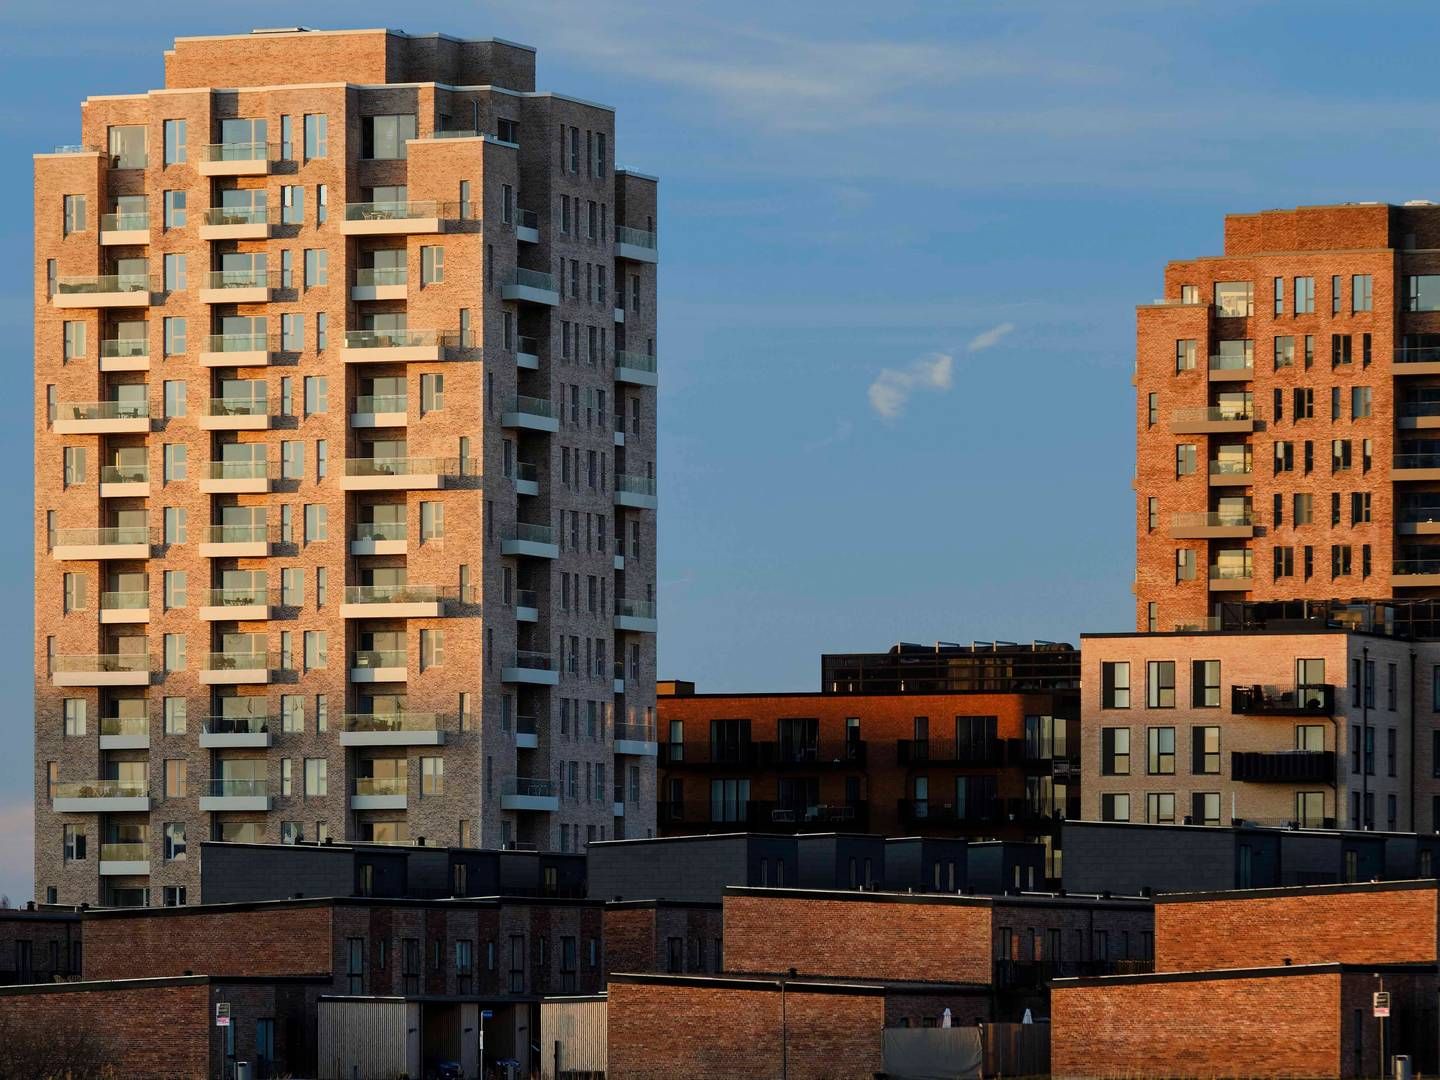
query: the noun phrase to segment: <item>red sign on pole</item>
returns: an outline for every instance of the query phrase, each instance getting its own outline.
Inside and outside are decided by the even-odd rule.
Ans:
[[[1390,1014],[1390,992],[1378,991],[1373,993],[1373,1016],[1376,1018],[1387,1018]]]

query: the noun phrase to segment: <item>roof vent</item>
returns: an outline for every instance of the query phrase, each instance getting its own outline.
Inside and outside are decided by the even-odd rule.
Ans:
[[[1413,200],[1407,200],[1403,205],[1407,207],[1418,207],[1433,206],[1437,205],[1434,201],[1426,199],[1415,199]]]

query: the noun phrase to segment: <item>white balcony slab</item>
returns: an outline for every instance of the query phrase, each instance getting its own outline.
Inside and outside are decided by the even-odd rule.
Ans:
[[[558,545],[514,538],[502,540],[502,554],[524,556],[539,558],[554,559],[558,558],[559,550]]]
[[[522,667],[502,667],[501,676],[503,682],[521,684],[551,686],[558,685],[559,673],[552,669],[542,669]]]
[[[375,219],[343,219],[340,223],[341,235],[356,236],[428,234],[444,232],[444,220],[438,217],[411,217],[401,218],[387,217]]]
[[[267,477],[219,478],[205,477],[198,481],[200,492],[210,494],[261,494],[269,491],[270,481]]]
[[[270,427],[270,416],[265,413],[217,415],[204,415],[197,417],[197,426],[202,430],[220,431],[265,430]]]
[[[614,754],[648,757],[656,757],[658,753],[658,743],[653,741],[622,739],[616,738],[614,742]]]
[[[150,493],[150,485],[148,481],[128,481],[126,482],[101,482],[99,486],[101,498],[148,497]]]
[[[110,860],[100,859],[99,864],[99,875],[106,877],[115,876],[145,876],[150,874],[150,864],[148,860]]]
[[[92,419],[58,418],[52,422],[51,429],[56,434],[141,434],[150,432],[150,417],[117,417]]]
[[[145,245],[150,242],[150,232],[148,228],[107,230],[102,229],[99,234],[99,239],[101,246],[124,246]]]
[[[407,553],[408,544],[407,540],[401,539],[390,540],[384,539],[355,539],[350,541],[349,550],[351,555],[403,555]]]
[[[614,619],[614,626],[615,630],[645,633],[656,633],[658,629],[658,620],[651,618],[645,618],[623,615],[616,615]]]
[[[197,608],[197,616],[203,621],[248,621],[265,620],[270,617],[270,608],[268,603],[208,605]]]
[[[244,222],[228,224],[202,224],[199,228],[199,238],[207,241],[222,240],[244,240],[267,239],[270,235],[271,226],[267,220],[258,222]]]
[[[412,363],[438,362],[443,359],[443,346],[437,343],[422,345],[409,345],[385,347],[351,348],[341,347],[341,360],[346,363]]]
[[[148,608],[100,608],[100,624],[139,624],[148,623],[150,619],[150,612]]]
[[[557,306],[561,300],[558,291],[513,283],[509,283],[502,286],[502,299],[551,306]]]
[[[540,359],[538,355],[532,353],[522,352],[516,352],[516,367],[527,370],[538,370],[540,363]]]
[[[403,301],[407,299],[408,293],[408,284],[399,284],[367,285],[353,285],[350,289],[350,297],[352,301],[387,301],[394,300]]]
[[[52,808],[59,813],[116,813],[149,812],[152,800],[147,796],[116,796],[114,797],[57,797],[52,800]]]
[[[203,669],[198,673],[200,683],[208,685],[243,685],[268,684],[271,680],[271,671],[267,668]]]
[[[99,371],[104,372],[134,372],[151,370],[150,357],[146,355],[137,355],[135,356],[102,356],[99,361]]]
[[[235,350],[237,351],[199,352],[199,364],[203,367],[239,367],[270,366],[271,354],[268,350]]]
[[[555,417],[519,411],[507,411],[502,414],[502,426],[508,428],[518,428],[553,433],[559,431],[559,420]]]
[[[441,617],[444,613],[444,606],[441,600],[432,601],[353,603],[341,603],[341,618],[346,619],[383,618],[428,618]]]
[[[234,748],[269,748],[272,744],[272,735],[268,732],[245,732],[211,733],[202,731],[199,736],[199,747],[217,749]]]
[[[408,680],[408,667],[351,667],[350,672],[350,682],[355,683],[375,683],[404,682]]]
[[[129,750],[148,749],[150,745],[150,736],[146,734],[115,734],[109,735],[101,734],[99,738],[99,749],[104,750]]]
[[[52,557],[58,561],[85,561],[119,559],[148,559],[150,555],[150,544],[139,544],[57,545],[51,549]]]
[[[52,673],[52,685],[60,687],[149,686],[151,675],[148,670],[137,671],[56,672]]]
[[[200,288],[199,299],[202,304],[235,304],[268,303],[272,296],[272,290],[266,285],[221,288]]]
[[[615,247],[614,258],[646,263],[658,263],[658,249],[622,242],[616,242]]]
[[[517,732],[515,736],[515,744],[518,749],[538,749],[539,743],[538,734],[534,732],[525,733]]]
[[[432,746],[443,745],[445,741],[445,732],[440,730],[370,730],[366,731],[341,731],[339,737],[340,746]]]
[[[558,811],[559,803],[557,796],[545,796],[506,794],[502,794],[501,801],[501,810],[508,810],[542,812],[553,812]]]
[[[408,798],[405,794],[363,795],[356,794],[351,796],[350,801],[351,808],[355,810],[402,810],[407,809]]]
[[[199,545],[199,553],[201,557],[207,558],[230,557],[263,557],[269,555],[269,542],[261,541],[225,542],[204,542]]]
[[[199,799],[199,811],[206,812],[245,811],[250,812],[268,812],[273,804],[269,795],[234,795],[208,796],[202,795]]]
[[[351,413],[349,418],[351,428],[399,427],[408,425],[408,416],[406,412],[373,412],[371,413]]]
[[[342,490],[360,491],[371,490],[433,490],[443,487],[443,478],[437,474],[414,474],[348,475],[340,477]]]

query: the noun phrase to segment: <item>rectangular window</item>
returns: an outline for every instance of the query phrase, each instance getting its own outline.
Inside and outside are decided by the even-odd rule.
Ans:
[[[1274,365],[1276,370],[1294,365],[1295,356],[1295,340],[1293,336],[1275,336],[1274,341]]]
[[[1372,414],[1372,388],[1365,386],[1356,386],[1351,388],[1351,419],[1358,419],[1369,418]]]
[[[163,444],[163,482],[168,483],[186,479],[188,475],[187,446],[183,444]]]
[[[1308,314],[1314,312],[1314,277],[1296,277],[1294,285],[1294,302],[1295,314]]]
[[[1175,727],[1152,727],[1147,730],[1147,772],[1152,775],[1170,775],[1175,773]]]
[[[305,534],[304,541],[308,544],[314,542],[328,540],[328,507],[321,504],[305,504],[304,511]]]
[[[63,360],[67,362],[84,358],[86,351],[86,323],[79,321],[64,321],[63,326]]]
[[[187,287],[187,258],[186,254],[166,253],[163,260],[163,288],[165,292],[184,291]]]
[[[281,316],[282,339],[281,346],[284,351],[293,352],[301,351],[304,346],[304,318],[302,314],[286,313]]]
[[[406,140],[417,138],[417,117],[413,114],[396,114],[365,117],[361,118],[362,158],[373,160],[388,160],[407,158]]]
[[[443,261],[444,251],[442,246],[436,245],[422,245],[421,250],[421,286],[443,283],[444,271]]]
[[[166,230],[184,227],[187,221],[187,207],[186,192],[182,190],[168,190],[163,193],[163,225]]]
[[[1130,662],[1102,662],[1102,707],[1117,709],[1130,707]],[[1437,691],[1437,701],[1440,701],[1440,691]]]
[[[183,119],[163,120],[163,165],[168,166],[187,162],[187,121]]]
[[[1175,466],[1177,478],[1195,473],[1197,458],[1195,444],[1178,444],[1176,448],[1176,457]]]
[[[1175,691],[1175,661],[1147,661],[1147,708],[1157,709],[1174,708],[1176,704]]]
[[[1152,824],[1175,823],[1175,797],[1173,793],[1147,793],[1146,797],[1147,807],[1147,822]]]
[[[304,249],[304,284],[307,289],[322,286],[328,285],[328,251],[321,249]]]
[[[63,200],[63,236],[86,231],[87,201],[85,195],[64,195]]]
[[[1101,798],[1101,817],[1102,821],[1121,822],[1128,822],[1130,818],[1130,798],[1128,794],[1122,793],[1104,793]]]
[[[303,225],[304,221],[304,187],[299,185],[282,185],[280,190],[281,194],[281,220],[283,224]]]
[[[1197,726],[1192,728],[1192,772],[1198,775],[1218,775],[1221,770],[1220,735],[1220,726]]]
[[[328,117],[324,114],[305,114],[303,118],[304,153],[306,160],[328,157]]]
[[[420,378],[421,398],[421,415],[423,416],[443,408],[444,403],[443,384],[443,374],[422,374]]]
[[[306,376],[303,381],[304,407],[305,416],[328,413],[328,376]]]
[[[1130,728],[1102,728],[1102,745],[1101,773],[1108,776],[1122,776],[1130,774]]]
[[[1220,676],[1220,660],[1197,660],[1192,662],[1192,706],[1199,708],[1217,708],[1221,705]]]
[[[165,317],[163,321],[164,339],[164,352],[165,356],[182,355],[186,350],[187,322],[185,317]]]

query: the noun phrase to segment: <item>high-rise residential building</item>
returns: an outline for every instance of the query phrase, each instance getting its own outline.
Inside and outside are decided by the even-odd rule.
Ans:
[[[1332,620],[1419,637],[1440,637],[1440,256],[1440,205],[1361,203],[1226,216],[1223,255],[1168,263],[1162,300],[1139,307],[1137,321],[1137,629],[1241,628],[1284,620]]]
[[[289,31],[179,39],[165,55],[164,89],[86,100],[78,143],[35,158],[36,730],[36,893],[40,899],[115,904],[178,903],[196,886],[198,840],[370,841],[577,850],[593,839],[649,835],[654,827],[656,179],[615,168],[613,110],[534,88],[535,51],[512,43],[382,31]]]

